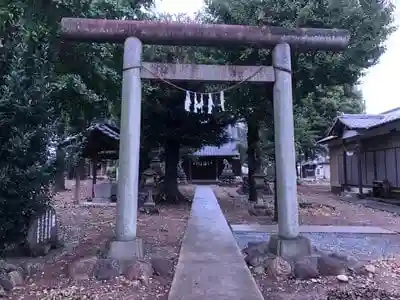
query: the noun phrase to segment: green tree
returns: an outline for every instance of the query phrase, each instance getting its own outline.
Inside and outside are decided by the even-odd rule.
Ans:
[[[146,7],[152,3],[148,0],[138,1],[132,4],[128,1],[88,0],[79,1],[5,0],[0,3],[0,133],[0,169],[2,173],[2,185],[0,189],[0,238],[2,246],[21,240],[33,215],[42,211],[49,204],[51,196],[49,187],[53,177],[53,171],[49,162],[51,142],[64,134],[78,131],[95,118],[110,116],[108,108],[119,96],[119,89],[121,61],[119,51],[120,47],[112,45],[76,44],[60,42],[58,34],[59,24],[62,16],[79,17],[143,17],[140,7]]]
[[[55,84],[57,88],[57,101],[54,105],[56,117],[55,126],[57,140],[61,141],[67,136],[81,133],[93,122],[106,120],[119,121],[120,103],[122,56],[122,45],[66,42],[62,41],[57,43],[53,50],[57,58],[55,62],[56,73]],[[142,8],[149,8],[153,0],[142,0],[133,2],[125,0],[120,1],[100,0],[85,0],[77,2],[64,2],[58,6],[58,17],[53,26],[59,27],[59,22],[62,16],[77,17],[118,19],[127,18],[145,19],[149,17]],[[58,179],[64,180],[62,175],[65,164],[65,155],[59,148],[57,164],[59,172]],[[77,166],[79,160],[74,153],[70,153],[69,162]],[[62,182],[55,186],[63,186]]]
[[[301,107],[295,107],[295,125],[296,147],[297,153],[303,155],[298,155],[299,158],[310,159],[314,158],[316,154],[325,150],[314,143],[323,136],[332,124],[333,119],[339,112],[350,113],[361,113],[365,111],[365,105],[361,93],[354,88],[344,85],[340,86],[333,86],[325,88],[317,87],[316,91],[311,93],[303,99]]]
[[[349,87],[355,86],[366,69],[374,65],[384,51],[383,43],[393,30],[392,23],[393,6],[385,1],[374,0],[370,1],[333,1],[329,0],[297,1],[281,0],[277,1],[267,0],[256,1],[238,0],[229,1],[225,0],[207,0],[206,17],[211,22],[230,24],[265,25],[289,27],[343,28],[349,30],[351,35],[350,45],[346,50],[340,53],[314,51],[303,53],[292,50],[294,111],[296,127],[296,143],[302,151],[314,152],[316,136],[321,135],[322,128],[336,116],[336,112],[321,105],[315,105],[319,100],[331,103],[331,107],[344,108],[357,112],[361,109],[359,104],[350,104],[352,100],[360,104],[360,97],[349,94]],[[272,102],[270,89],[263,92],[253,86],[243,86],[233,97],[229,98],[233,107],[241,117],[263,126],[268,126],[269,137],[273,140],[273,133],[271,124],[272,116]],[[219,58],[223,57],[226,62],[232,64],[271,65],[271,50],[239,47],[218,52]],[[342,94],[347,100],[341,103],[331,95],[335,89],[343,89]],[[253,146],[258,143],[254,140],[249,142],[249,154],[255,153]],[[321,116],[318,120],[310,120],[310,117]],[[256,168],[249,168],[249,172],[255,172]],[[266,144],[270,144],[270,140]]]
[[[48,28],[46,26],[46,20],[36,20],[32,8],[18,1],[3,1],[0,7],[0,35],[2,39],[2,46],[0,50],[0,141],[0,168],[1,172],[0,203],[0,238],[2,249],[10,244],[21,241],[33,214],[42,212],[50,200],[49,184],[51,180],[51,169],[48,163],[48,150],[49,130],[51,123],[51,102],[52,86],[49,80],[55,70],[50,63],[51,53]]]

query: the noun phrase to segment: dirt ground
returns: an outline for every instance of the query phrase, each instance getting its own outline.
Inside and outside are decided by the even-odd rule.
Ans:
[[[300,185],[298,188],[298,200],[301,206],[299,217],[301,224],[314,225],[331,225],[378,226],[396,231],[400,229],[400,217],[388,212],[373,209],[360,205],[355,205],[340,200],[338,196],[331,193],[328,185]],[[272,217],[264,217],[250,216],[247,211],[249,206],[246,200],[248,195],[240,195],[236,192],[238,187],[219,187],[214,189],[216,195],[220,202],[220,205],[228,221],[232,224],[247,224],[254,223],[270,225],[268,224],[274,224]],[[273,196],[267,196],[264,198],[272,204]]]
[[[172,278],[153,277],[147,287],[137,282],[128,282],[121,277],[112,281],[102,282],[94,280],[73,282],[66,276],[66,268],[70,263],[78,258],[96,255],[103,251],[107,242],[112,238],[115,218],[115,207],[79,207],[73,204],[73,182],[67,182],[68,190],[57,195],[54,204],[63,228],[65,247],[60,250],[55,250],[45,257],[32,260],[44,265],[42,272],[30,280],[26,285],[15,290],[9,299],[99,299],[166,300],[172,280]],[[367,286],[400,292],[400,256],[395,258],[373,262],[377,269],[376,274],[371,277],[359,276],[350,279],[349,284],[339,284],[336,278],[322,278],[310,281],[298,281],[290,279],[273,279],[261,274],[254,277],[267,300],[327,300],[326,293],[330,289],[352,290]],[[343,202],[329,192],[327,186],[299,186],[299,202],[303,203],[300,210],[300,220],[302,224],[337,225],[373,225],[393,229],[400,228],[400,217],[393,214]],[[184,205],[160,207],[160,215],[147,216],[140,214],[138,218],[138,236],[144,240],[146,257],[160,257],[170,259],[173,263],[172,270],[178,261],[181,242],[189,215],[190,207],[188,203]],[[226,217],[231,224],[255,223],[266,224],[273,224],[272,217],[255,217],[248,214],[248,204],[244,201],[246,196],[241,196],[236,193],[237,188],[216,187],[214,189]],[[91,187],[89,181],[84,181],[80,198],[85,199],[90,193]],[[345,299],[377,299],[384,300],[391,299],[372,295],[366,298],[332,298],[328,300]],[[182,187],[182,192],[191,197],[194,191],[194,186]]]
[[[67,181],[67,191],[60,193],[55,197],[54,204],[58,217],[61,221],[65,244],[64,249],[52,251],[48,256],[31,260],[43,264],[42,273],[32,279],[24,286],[13,291],[9,299],[122,299],[137,300],[142,299],[147,300],[166,299],[173,278],[151,278],[148,287],[136,282],[128,282],[121,277],[109,282],[103,282],[92,280],[72,283],[66,275],[66,268],[70,263],[78,258],[93,256],[103,252],[106,244],[113,236],[113,231],[115,223],[115,207],[85,207],[73,205],[73,182]],[[153,257],[169,258],[173,263],[172,270],[175,266],[178,259],[181,243],[190,209],[190,204],[184,204],[177,206],[161,206],[159,215],[148,215],[138,214],[138,237],[144,241],[144,249],[146,258]],[[90,194],[91,186],[89,181],[84,181],[81,196],[82,200]],[[190,186],[182,187],[182,192],[191,198],[195,189]]]
[[[302,281],[291,279],[283,279],[269,278],[266,274],[254,276],[265,298],[269,300],[327,300],[346,299],[351,300],[372,299],[400,299],[400,295],[393,298],[386,298],[376,293],[371,293],[366,296],[333,296],[327,299],[327,291],[336,290],[334,294],[339,295],[339,291],[356,291],[366,287],[380,289],[390,292],[400,293],[400,256],[371,262],[376,268],[376,273],[371,276],[359,276],[351,277],[349,283],[339,283],[336,277]],[[300,210],[299,217],[301,224],[324,225],[362,225],[379,226],[400,232],[400,217],[388,212],[376,210],[359,205],[354,205],[347,202],[340,201],[339,197],[330,193],[328,185],[303,185],[298,187]],[[274,224],[272,217],[264,217],[250,216],[248,212],[249,205],[245,201],[247,196],[241,196],[236,193],[237,188],[219,187],[214,189],[227,220],[232,224],[248,224],[252,223],[265,224]],[[267,196],[266,199],[271,203],[273,198]]]

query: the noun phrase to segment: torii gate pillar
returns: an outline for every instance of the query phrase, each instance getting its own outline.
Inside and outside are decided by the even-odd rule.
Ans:
[[[291,53],[290,46],[286,43],[282,43],[275,46],[272,53],[273,65],[275,72],[275,81],[273,91],[274,123],[276,176],[276,190],[278,202],[278,235],[270,236],[269,247],[270,252],[280,256],[292,258],[305,256],[311,254],[312,247],[310,241],[306,238],[299,235],[298,207],[297,190],[297,177],[295,168],[296,164],[295,155],[294,128],[293,105],[292,82]]]
[[[141,79],[140,72],[141,68],[142,44],[140,40],[134,37],[128,37],[124,44],[122,93],[121,108],[120,142],[119,153],[119,177],[117,198],[116,225],[116,232],[115,241],[111,241],[108,256],[115,259],[124,260],[128,260],[136,257],[140,259],[143,255],[143,249],[142,242],[137,236],[137,219],[138,201],[139,167],[141,119]]]

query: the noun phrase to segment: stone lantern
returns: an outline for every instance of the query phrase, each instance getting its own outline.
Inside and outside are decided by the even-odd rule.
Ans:
[[[269,184],[267,180],[266,181],[266,177],[262,172],[258,171],[253,175],[253,176],[255,187],[257,191],[257,200],[253,207],[252,206],[249,210],[250,215],[261,216],[270,216],[272,215],[272,211],[271,211],[262,195],[263,191],[268,193],[266,194],[271,194],[266,191],[268,191]]]
[[[140,211],[149,214],[153,214],[158,213],[155,202],[154,203],[153,195],[156,189],[157,185],[157,179],[158,175],[156,171],[150,168],[148,168],[143,174],[143,185],[146,195],[145,201],[143,205],[140,209]]]
[[[255,207],[265,207],[266,205],[265,201],[263,199],[260,195],[260,193],[264,190],[265,186],[265,175],[260,172],[256,172],[253,176],[255,187],[258,193],[257,202],[255,205]]]
[[[163,164],[159,158],[160,157],[156,156],[151,160],[150,165],[150,169],[154,170],[159,176],[164,176],[165,174],[165,169],[163,168]]]

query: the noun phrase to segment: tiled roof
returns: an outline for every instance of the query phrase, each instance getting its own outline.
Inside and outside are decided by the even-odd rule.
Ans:
[[[237,149],[237,142],[232,141],[219,146],[205,146],[201,148],[201,149],[193,153],[194,156],[204,157],[209,156],[236,156],[240,155]]]
[[[229,142],[219,146],[210,145],[204,146],[200,149],[192,154],[192,155],[200,157],[213,156],[240,156],[237,148],[238,142],[238,127],[240,127],[236,124],[234,125],[230,125],[225,129],[228,137]]]
[[[362,129],[367,128],[379,122],[383,119],[383,116],[378,115],[374,115],[348,114],[344,114],[340,116],[339,115],[338,120],[351,129]]]
[[[107,136],[117,141],[120,139],[119,128],[106,123],[98,123],[89,127],[83,132],[73,136],[68,137],[63,141],[59,144],[59,146],[64,147],[69,145],[78,144],[82,142],[82,138],[90,136],[90,134],[94,132],[94,131],[98,131]]]
[[[400,120],[400,107],[395,109],[378,114],[342,114],[337,117],[333,125],[328,132],[328,136],[322,139],[317,142],[319,144],[323,144],[334,139],[339,138],[335,131],[335,126],[339,122],[345,125],[349,130],[345,131],[341,139],[347,139],[358,135],[360,133],[356,130],[362,129],[366,129],[366,130],[399,120]]]
[[[381,114],[376,115],[366,114],[343,114],[337,118],[342,122],[342,123],[351,129],[367,129],[385,124],[393,121],[400,120],[400,108],[397,108],[390,111],[385,112]]]

